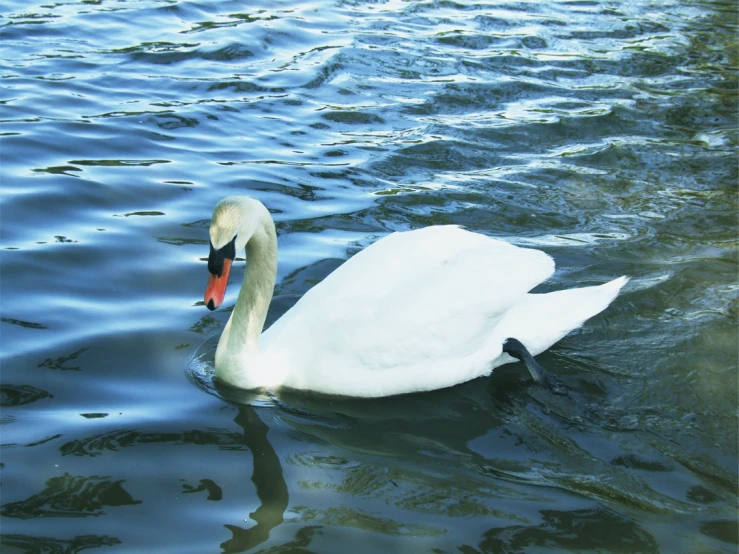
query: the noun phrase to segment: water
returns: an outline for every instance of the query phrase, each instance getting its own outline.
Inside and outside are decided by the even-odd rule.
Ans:
[[[737,547],[737,82],[736,4],[722,1],[374,2],[97,1],[7,2],[2,11],[2,212],[2,358],[2,552],[244,552],[531,552],[549,550],[624,552],[735,552]],[[560,269],[541,291],[599,283],[626,273],[634,278],[612,307],[538,358],[573,391],[569,399],[528,384],[522,366],[501,366],[493,376],[431,393],[372,400],[337,399],[295,394],[268,396],[217,389],[207,362],[229,311],[208,312],[203,305],[210,210],[222,196],[246,192],[270,206],[278,226],[281,261],[271,322],[347,257],[391,231],[449,222],[552,254]],[[244,268],[238,262],[224,306],[232,306]]]

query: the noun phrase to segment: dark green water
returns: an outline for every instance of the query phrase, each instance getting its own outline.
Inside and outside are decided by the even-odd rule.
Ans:
[[[3,553],[30,552],[485,552],[737,552],[738,457],[737,212],[737,6],[723,1],[330,2],[85,1],[9,2],[0,9],[0,173],[1,449],[0,528]],[[203,305],[210,211],[221,197],[246,192],[271,207],[281,242],[277,297],[270,321],[350,255],[391,231],[449,222],[552,254],[560,269],[541,291],[594,284],[628,273],[633,279],[612,307],[538,358],[573,391],[564,398],[527,383],[522,366],[502,366],[492,376],[440,391],[374,400],[344,400],[303,395],[257,396],[218,392],[206,364],[229,311],[208,312]],[[237,264],[225,305],[234,303],[244,264]],[[196,350],[203,363],[188,363]]]

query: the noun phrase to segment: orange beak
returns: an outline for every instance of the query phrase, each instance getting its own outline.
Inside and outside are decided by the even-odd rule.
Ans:
[[[204,296],[204,302],[210,310],[216,310],[223,302],[231,266],[233,260],[227,258],[223,260],[223,268],[220,275],[210,274]]]

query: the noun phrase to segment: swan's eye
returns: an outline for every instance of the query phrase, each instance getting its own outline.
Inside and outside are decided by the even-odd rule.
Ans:
[[[208,269],[211,274],[220,276],[222,274],[224,262],[225,259],[234,260],[235,258],[235,245],[236,235],[235,237],[226,245],[219,249],[215,249],[211,241],[210,246],[210,250],[208,262]]]

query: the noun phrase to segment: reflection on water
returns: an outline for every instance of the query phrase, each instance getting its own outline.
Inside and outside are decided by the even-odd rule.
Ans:
[[[49,396],[48,392],[29,385],[14,385],[4,384],[0,386],[0,406],[5,407],[19,406],[25,404],[31,403]]]
[[[385,508],[428,514],[444,514],[451,519],[486,516],[499,522],[485,532],[477,547],[485,551],[536,546],[565,549],[607,549],[658,553],[660,540],[638,522],[615,511],[614,506],[626,506],[643,514],[681,514],[722,502],[721,488],[686,480],[679,467],[657,450],[632,451],[626,435],[616,441],[597,437],[598,430],[612,427],[616,438],[624,424],[612,425],[615,418],[629,415],[603,411],[601,403],[589,404],[587,395],[560,398],[535,386],[528,386],[531,397],[517,395],[525,381],[508,375],[496,376],[489,389],[463,384],[452,398],[446,390],[420,395],[364,400],[285,392],[268,400],[258,394],[213,385],[212,358],[217,336],[202,344],[190,366],[192,379],[210,393],[222,395],[231,402],[262,404],[259,410],[275,421],[301,432],[299,442],[307,444],[285,460],[291,466],[312,468],[313,480],[296,482],[290,497],[329,493],[361,499],[384,499]],[[441,537],[450,531],[446,526],[422,525],[338,505],[320,509],[297,502],[289,510],[319,528],[339,526],[373,530],[388,536]],[[534,524],[516,508],[490,507],[490,496],[514,504],[521,499],[541,506]],[[455,467],[467,467],[466,483],[446,481],[438,475]],[[271,517],[281,523],[287,496],[284,480],[278,480],[282,494]],[[242,407],[236,421],[259,421],[250,407]],[[709,527],[723,530],[724,536],[732,536],[731,523],[715,519]],[[582,506],[576,509],[554,510],[545,507],[554,503]],[[312,533],[303,536],[301,545],[310,545]],[[315,449],[316,444],[334,445],[328,451]],[[273,474],[282,474],[277,458]],[[315,479],[316,469],[326,477]],[[275,450],[265,441],[272,457]],[[253,480],[258,487],[256,466]]]
[[[249,528],[232,525],[226,526],[234,536],[220,545],[224,552],[243,552],[265,541],[268,537],[271,530],[282,523],[289,498],[280,460],[267,438],[268,427],[260,420],[255,410],[249,407],[242,407],[234,421],[244,430],[243,441],[253,455],[253,473],[251,479],[255,486],[260,505],[249,517],[257,524]]]
[[[113,537],[94,535],[89,535],[79,536],[67,541],[53,538],[35,535],[9,534],[3,534],[2,539],[3,548],[11,552],[77,552],[88,549],[119,545],[121,541]]]
[[[239,436],[232,433],[211,431],[193,430],[177,433],[143,433],[133,430],[122,429],[65,443],[59,447],[61,455],[90,456],[97,456],[103,454],[105,450],[112,450],[117,451],[122,448],[131,447],[137,444],[166,443],[206,445],[215,445],[232,450],[244,449]]]
[[[196,488],[187,484],[183,484],[183,492],[188,493],[195,493],[205,491],[209,492],[208,493],[207,499],[211,501],[220,501],[223,497],[223,493],[220,487],[213,481],[209,479],[201,479]]]
[[[119,506],[140,504],[141,500],[135,500],[124,489],[121,481],[112,481],[107,477],[89,477],[64,475],[50,479],[42,491],[22,501],[4,504],[0,512],[1,516],[22,519],[42,517],[82,517],[103,515],[105,506]]]
[[[142,2],[27,2],[9,7],[2,22],[2,187],[0,308],[2,552],[69,551],[110,548],[133,552],[296,551],[430,552],[489,552],[551,549],[617,552],[736,552],[737,522],[737,202],[736,3],[721,0],[608,2],[377,2],[318,0],[306,2]],[[282,392],[278,395],[245,394],[218,388],[212,379],[212,353],[236,295],[245,260],[238,260],[224,310],[212,313],[202,307],[209,215],[218,199],[243,192],[264,201],[276,219],[280,249],[277,295],[268,316],[269,325],[343,261],[390,231],[452,223],[552,254],[559,270],[541,291],[593,284],[624,274],[633,276],[628,291],[605,312],[539,358],[572,392],[566,398],[529,385],[516,365],[499,368],[492,377],[433,393],[367,401]]]
[[[610,550],[630,552],[660,552],[655,539],[632,521],[601,508],[572,511],[542,510],[542,524],[536,528],[525,526],[514,526],[488,531],[484,536],[484,540],[478,545],[482,550],[488,552],[505,551],[511,548],[515,550],[536,547],[550,549],[560,549],[564,551],[576,550],[596,550],[606,548]]]
[[[216,445],[222,449],[248,451],[252,459],[252,479],[260,505],[249,517],[255,524],[251,526],[226,525],[233,536],[221,545],[223,552],[243,552],[265,541],[269,536],[270,530],[283,522],[289,498],[280,460],[267,438],[268,427],[260,420],[254,408],[246,406],[240,408],[234,422],[243,429],[243,434],[221,432],[210,430],[195,430],[183,433],[141,433],[131,430],[120,430],[66,443],[60,446],[61,455],[99,456],[106,450],[118,450],[139,444],[188,443],[201,446]],[[0,513],[3,517],[24,519],[44,517],[75,517],[98,516],[106,514],[106,508],[140,504],[141,500],[134,499],[125,489],[123,480],[113,480],[109,477],[64,475],[48,479],[42,491],[24,500],[3,504]],[[220,501],[224,497],[221,487],[211,479],[201,479],[197,486],[182,483],[182,492],[188,494],[207,492],[207,501]],[[3,538],[4,544],[15,547],[33,541],[28,537],[10,535]],[[110,537],[87,537],[86,546],[120,543],[118,539]],[[41,544],[34,542],[36,549]]]
[[[69,362],[74,362],[79,356],[89,348],[81,348],[66,356],[57,357],[56,359],[47,358],[37,365],[39,368],[43,367],[51,369],[62,370],[80,370],[80,366],[69,365]]]

